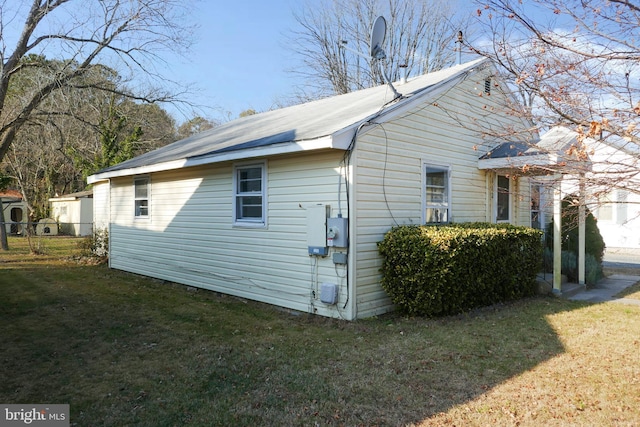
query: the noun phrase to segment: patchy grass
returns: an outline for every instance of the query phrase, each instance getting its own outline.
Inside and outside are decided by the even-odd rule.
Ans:
[[[537,298],[481,310],[466,315],[436,320],[410,319],[392,315],[350,323],[305,315],[294,316],[269,306],[166,283],[98,266],[81,265],[67,255],[77,250],[75,239],[51,239],[45,243],[44,255],[29,255],[25,242],[10,239],[11,253],[0,253],[0,285],[4,291],[0,307],[1,340],[0,403],[70,403],[72,425],[137,426],[212,425],[421,425],[425,426],[456,425],[638,425],[640,419],[640,308],[615,304],[591,305],[554,298]]]
[[[623,298],[640,300],[640,282],[639,282],[634,285],[630,287],[627,288],[618,294],[617,293],[616,297]]]

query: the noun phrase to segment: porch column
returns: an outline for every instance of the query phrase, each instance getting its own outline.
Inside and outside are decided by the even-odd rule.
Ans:
[[[578,213],[579,229],[578,268],[578,279],[579,285],[585,285],[585,279],[586,261],[585,256],[586,214],[586,209],[585,205],[586,201],[585,192],[584,174],[580,173],[579,190],[579,202]]]
[[[554,229],[553,252],[554,259],[553,260],[553,293],[561,293],[561,285],[562,281],[561,270],[561,241],[562,219],[561,210],[562,202],[561,181],[561,177],[556,176],[554,187],[553,217]]]

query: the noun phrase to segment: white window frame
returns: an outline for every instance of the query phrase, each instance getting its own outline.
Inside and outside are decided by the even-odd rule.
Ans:
[[[422,196],[422,224],[444,224],[452,222],[451,194],[451,167],[447,165],[439,165],[423,161],[422,164],[422,184],[421,188]],[[444,193],[446,197],[445,201],[441,203],[430,203],[427,199],[427,170],[432,170],[446,173],[446,187]],[[446,210],[446,221],[427,222],[427,209],[433,209]]]
[[[233,200],[232,204],[233,226],[244,227],[263,228],[267,226],[267,164],[265,160],[261,162],[241,163],[233,165]],[[242,170],[260,168],[261,191],[241,192],[239,187],[241,182],[240,173]],[[261,197],[261,218],[249,217],[243,218],[240,207],[241,199],[247,197]]]
[[[149,176],[138,176],[133,179],[134,206],[134,219],[150,219],[151,199],[151,180]],[[138,183],[143,181],[147,182],[146,183],[146,197],[138,197],[136,189],[137,189]],[[139,214],[139,208],[138,203],[145,200],[146,200],[146,214]]]
[[[512,179],[508,176],[500,174],[495,174],[494,191],[494,221],[497,223],[510,223],[512,219],[513,215],[513,184]],[[499,191],[499,187],[498,182],[500,177],[506,178],[508,180],[509,186],[507,190],[508,197],[507,202],[508,211],[508,215],[506,219],[498,219],[498,213],[499,205],[498,201]]]

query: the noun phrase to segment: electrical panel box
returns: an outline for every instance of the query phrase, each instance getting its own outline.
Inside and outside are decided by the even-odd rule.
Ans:
[[[334,264],[347,264],[347,254],[345,253],[339,252],[335,252],[333,253],[333,257],[332,259]]]
[[[346,248],[348,245],[348,218],[338,217],[336,218],[327,218],[327,246],[332,247]]]
[[[337,304],[338,300],[338,288],[337,284],[331,283],[322,283],[320,291],[320,299],[323,303],[331,305]]]
[[[328,254],[327,240],[326,236],[327,230],[327,218],[329,215],[330,209],[330,205],[317,204],[319,205],[312,205],[307,207],[307,233],[308,251],[309,255],[324,256]]]

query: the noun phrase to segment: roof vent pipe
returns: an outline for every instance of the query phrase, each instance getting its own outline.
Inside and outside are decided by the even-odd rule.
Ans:
[[[408,65],[406,64],[401,64],[403,65],[399,65],[398,67],[403,69],[403,73],[401,77],[400,83],[404,85],[407,81],[407,77]]]
[[[456,58],[457,65],[461,65],[461,55],[463,40],[463,33],[462,31],[458,31],[457,36],[456,47],[455,49],[457,53],[457,60]]]

